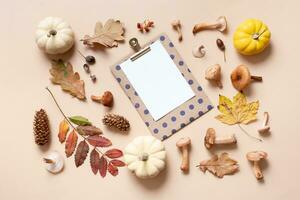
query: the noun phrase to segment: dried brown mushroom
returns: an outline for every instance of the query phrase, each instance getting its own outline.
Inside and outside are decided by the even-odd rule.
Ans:
[[[234,134],[229,135],[224,137],[217,137],[216,134],[215,129],[211,128],[208,128],[206,134],[205,138],[204,139],[204,144],[207,149],[209,149],[213,147],[214,145],[219,144],[235,144],[237,141]]]
[[[218,64],[216,64],[208,68],[207,69],[205,72],[205,78],[210,81],[212,81],[220,88],[222,88],[221,77],[221,66]]]
[[[92,95],[91,98],[93,101],[103,104],[104,106],[111,107],[113,106],[113,94],[109,91],[105,91],[103,95],[102,96],[98,96]]]
[[[174,30],[176,30],[176,31],[178,34],[178,40],[181,41],[182,41],[183,38],[181,28],[181,24],[180,20],[174,20],[171,24]]]
[[[241,91],[248,87],[252,80],[253,81],[262,81],[262,77],[260,76],[252,76],[249,71],[248,67],[244,65],[239,65],[232,71],[231,76],[231,80],[232,84],[236,90]]]
[[[259,161],[267,158],[267,156],[268,156],[266,152],[262,151],[254,151],[247,153],[247,155],[246,156],[248,160],[253,162],[254,163],[253,167],[253,171],[255,175],[255,176],[258,180],[263,178],[263,174],[259,165]]]
[[[269,119],[269,115],[268,112],[264,112],[264,116],[263,123],[262,127],[258,129],[258,131],[261,135],[262,134],[266,133],[270,131],[270,126],[268,124]]]
[[[186,137],[185,138],[181,138],[178,142],[177,140],[176,146],[181,150],[182,154],[182,161],[180,169],[185,172],[187,172],[189,169],[189,150],[191,142],[190,138]]]
[[[227,23],[226,18],[225,16],[221,16],[219,17],[218,17],[215,23],[200,23],[196,24],[193,28],[193,34],[194,34],[203,30],[219,30],[217,31],[223,32],[225,31],[227,27]]]

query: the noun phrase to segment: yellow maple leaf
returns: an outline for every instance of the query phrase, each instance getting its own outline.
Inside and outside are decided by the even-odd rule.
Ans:
[[[239,92],[234,96],[232,102],[229,98],[225,97],[227,96],[219,95],[219,102],[218,109],[222,114],[216,116],[216,120],[217,119],[223,123],[231,125],[243,123],[241,124],[247,124],[257,119],[256,116],[259,106],[259,101],[248,103],[247,102],[246,96],[242,93]]]

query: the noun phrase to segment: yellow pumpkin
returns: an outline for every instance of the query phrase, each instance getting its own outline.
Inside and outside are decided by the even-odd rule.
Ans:
[[[233,41],[234,45],[238,52],[244,55],[252,55],[257,54],[261,52],[268,46],[270,42],[271,34],[268,28],[261,20],[255,19],[247,19],[247,20],[240,24],[235,32],[233,37]]]

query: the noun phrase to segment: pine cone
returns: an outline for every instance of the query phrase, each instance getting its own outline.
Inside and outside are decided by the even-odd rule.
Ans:
[[[49,141],[49,137],[50,133],[48,117],[45,111],[46,110],[40,109],[40,111],[38,111],[35,113],[33,125],[34,135],[35,139],[35,143],[39,145],[43,145],[47,143]]]
[[[130,127],[129,121],[122,116],[114,114],[107,113],[104,117],[102,121],[103,121],[103,124],[111,128],[115,128],[121,131],[128,131]]]

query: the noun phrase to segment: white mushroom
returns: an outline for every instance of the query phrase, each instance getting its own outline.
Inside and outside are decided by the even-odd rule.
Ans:
[[[269,115],[268,112],[264,112],[264,116],[263,123],[262,127],[258,129],[258,132],[261,134],[266,133],[270,131],[270,126],[268,124],[269,119]]]
[[[259,165],[259,161],[267,158],[268,154],[266,152],[262,151],[254,151],[247,153],[246,157],[249,161],[253,162],[253,171],[255,175],[255,176],[259,181],[259,179],[263,179],[263,174]]]
[[[182,154],[182,161],[180,169],[185,172],[187,172],[189,169],[189,150],[191,143],[191,139],[188,137],[184,137],[186,138],[182,138],[177,141],[176,146],[181,150]]]
[[[53,151],[45,157],[43,159],[45,163],[45,168],[50,172],[55,174],[60,172],[63,169],[64,165],[64,160],[62,156],[56,151]]]
[[[182,41],[183,38],[181,28],[181,24],[180,20],[174,20],[171,24],[174,30],[176,30],[178,34],[178,40],[181,41]]]
[[[221,32],[224,32],[226,30],[227,26],[227,22],[225,16],[222,16],[218,17],[215,23],[199,23],[194,26],[193,30],[193,34],[194,34],[203,30],[217,30]]]
[[[204,146],[208,149],[212,148],[214,145],[221,144],[236,144],[237,142],[237,141],[234,134],[232,134],[225,136],[221,137],[217,137],[216,134],[215,129],[211,128],[209,128],[206,133],[206,135],[204,139]]]
[[[194,57],[200,58],[204,57],[206,53],[204,49],[206,48],[202,45],[199,46],[195,46],[192,51]]]
[[[208,68],[205,72],[205,77],[207,80],[215,82],[218,87],[221,88],[222,88],[221,77],[221,66],[218,64],[216,64]]]

